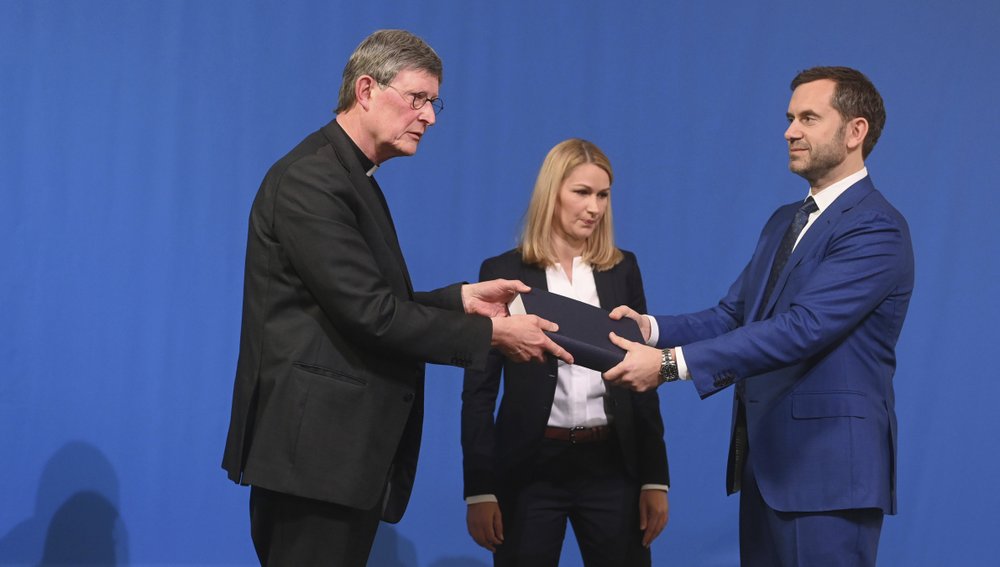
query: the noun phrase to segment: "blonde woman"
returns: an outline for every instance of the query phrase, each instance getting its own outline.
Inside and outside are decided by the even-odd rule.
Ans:
[[[494,565],[558,566],[567,520],[572,526],[586,566],[650,566],[649,545],[668,522],[668,467],[658,398],[655,391],[639,394],[606,385],[598,372],[550,359],[545,364],[515,363],[494,350],[484,372],[466,370],[463,395],[462,440],[469,533],[478,544],[494,553]],[[555,146],[546,156],[535,184],[518,247],[483,262],[479,279],[508,278],[608,309],[625,304],[644,314],[645,300],[640,272],[634,254],[615,247],[611,211],[612,168],[607,157],[596,145],[582,139],[569,139]],[[503,396],[495,420],[494,412],[502,378]]]

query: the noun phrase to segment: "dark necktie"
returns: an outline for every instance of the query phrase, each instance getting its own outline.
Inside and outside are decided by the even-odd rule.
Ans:
[[[761,318],[779,276],[786,264],[791,254],[798,236],[805,226],[811,213],[818,211],[818,206],[810,195],[797,211],[793,220],[784,235],[776,254],[756,319]]]

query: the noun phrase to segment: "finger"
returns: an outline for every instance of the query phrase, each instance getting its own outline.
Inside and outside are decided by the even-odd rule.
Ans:
[[[504,280],[507,289],[511,289],[519,293],[524,293],[529,292],[531,288],[519,280]]]
[[[573,356],[563,348],[547,337],[544,346],[544,348],[554,356],[568,364],[573,364],[574,360]],[[541,360],[544,362],[544,355]]]
[[[496,551],[492,539],[490,532],[485,527],[481,527],[475,538],[474,538],[479,545],[492,552]]]
[[[604,372],[602,376],[604,380],[610,383],[614,384],[618,382],[621,378],[624,372],[621,368],[621,362],[620,364]]]
[[[486,547],[487,543],[484,537],[484,534],[480,533],[478,526],[470,525],[469,530],[470,535],[475,542],[482,547]]]
[[[502,515],[498,510],[494,516],[494,531],[496,538],[496,543],[498,544],[503,542],[503,528]]]
[[[508,358],[516,362],[527,362],[532,358],[527,353],[522,351],[518,348],[511,351],[507,354]]]
[[[554,332],[558,331],[559,327],[556,323],[550,321],[537,316],[532,316],[536,325],[542,330],[545,331]]]
[[[628,340],[623,338],[613,332],[609,334],[609,338],[611,342],[617,346],[626,350],[631,350],[637,343]]]
[[[662,515],[659,517],[654,519],[644,538],[649,540],[644,544],[647,546],[653,542],[662,532],[665,525]]]
[[[623,317],[627,316],[630,309],[626,306],[622,305],[615,308],[609,313],[609,317],[615,320],[619,320]]]

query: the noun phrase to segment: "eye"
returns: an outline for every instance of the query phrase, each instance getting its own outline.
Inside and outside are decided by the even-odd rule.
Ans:
[[[598,193],[598,197],[602,199],[608,199],[610,195],[609,191],[601,191],[599,192]]]

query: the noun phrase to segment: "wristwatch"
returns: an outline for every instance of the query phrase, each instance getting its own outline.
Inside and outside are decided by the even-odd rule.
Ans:
[[[658,375],[660,384],[679,380],[679,372],[677,364],[674,358],[672,349],[668,348],[661,351],[661,363]]]

